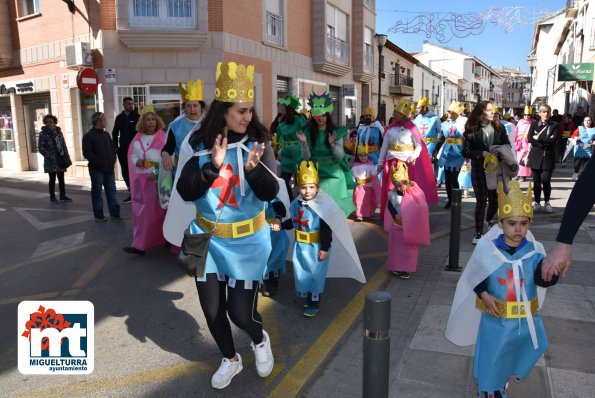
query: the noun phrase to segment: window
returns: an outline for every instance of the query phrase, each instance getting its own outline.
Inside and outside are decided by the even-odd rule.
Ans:
[[[40,13],[40,9],[39,0],[21,0],[22,12],[21,16],[23,17],[26,16]]]
[[[364,5],[369,8],[373,10],[374,10],[374,7],[373,0],[364,0]]]
[[[348,24],[347,15],[331,5],[327,4],[327,22],[327,41],[326,56],[332,60],[345,64],[349,64],[349,53],[348,32],[347,28]]]
[[[373,40],[373,31],[366,27],[364,31],[364,71],[369,72],[373,72],[374,59]]]
[[[184,29],[196,27],[196,21],[195,10],[196,0],[131,0],[129,3],[130,27],[151,28],[159,28]]]
[[[283,7],[282,0],[265,0],[265,41],[281,46],[284,46],[284,34]]]

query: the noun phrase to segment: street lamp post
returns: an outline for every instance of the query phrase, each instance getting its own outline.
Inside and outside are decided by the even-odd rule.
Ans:
[[[527,61],[530,68],[530,78],[529,99],[529,105],[533,104],[532,103],[532,99],[533,73],[534,69],[537,64],[537,58],[535,53],[530,53],[527,57]]]
[[[381,56],[384,45],[385,46],[387,39],[387,35],[383,34],[378,34],[378,32],[375,36],[377,40],[377,45],[379,57],[378,80],[378,106],[377,113],[379,122],[382,116],[383,117],[381,110],[381,87],[383,71],[384,70]],[[384,120],[380,122],[384,124]],[[401,71],[397,71],[398,74]]]

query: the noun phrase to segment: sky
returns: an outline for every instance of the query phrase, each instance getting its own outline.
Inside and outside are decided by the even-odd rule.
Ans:
[[[566,6],[566,0],[519,0],[515,1],[503,0],[457,0],[448,2],[443,0],[429,0],[417,2],[411,1],[376,0],[376,32],[388,35],[389,40],[408,52],[418,52],[422,50],[424,40],[455,49],[463,48],[463,51],[474,55],[493,68],[503,66],[511,68],[519,68],[526,72],[530,71],[526,59],[530,50],[534,27],[534,17],[544,15],[561,9]],[[392,33],[388,30],[394,26],[400,21],[414,20],[419,21],[418,16],[437,15],[441,18],[446,17],[448,13],[463,14],[482,12],[486,13],[492,9],[502,9],[508,7],[522,7],[520,14],[525,23],[514,22],[507,33],[503,24],[482,23],[475,18],[476,26],[485,27],[482,32],[477,35],[472,34],[464,38],[457,38],[447,33],[445,36],[447,41],[442,43],[437,40],[437,36],[433,34],[428,38],[425,33]],[[478,32],[482,29],[462,29],[463,32]],[[426,18],[421,26],[427,27],[435,24],[428,24]],[[512,18],[502,18],[506,20],[519,20]],[[494,12],[490,15],[499,15]]]

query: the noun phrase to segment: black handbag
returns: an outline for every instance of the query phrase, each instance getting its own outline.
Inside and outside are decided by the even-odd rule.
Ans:
[[[204,275],[206,267],[206,261],[208,253],[211,235],[208,233],[192,234],[189,229],[185,229],[184,235],[178,259],[189,276],[197,276],[202,278]]]

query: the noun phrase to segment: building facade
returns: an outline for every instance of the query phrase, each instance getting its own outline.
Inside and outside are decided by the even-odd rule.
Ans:
[[[214,97],[216,62],[229,61],[255,65],[255,108],[263,123],[269,125],[278,111],[277,99],[290,94],[298,96],[305,105],[311,92],[328,90],[335,104],[334,119],[339,124],[355,124],[355,115],[361,113],[362,105],[372,102],[372,82],[375,76],[374,46],[375,22],[375,0],[335,0],[331,1],[247,0],[240,6],[232,0],[106,0],[99,2],[73,0],[71,10],[68,3],[51,0],[0,0],[0,132],[2,136],[1,167],[19,170],[40,170],[42,162],[35,146],[43,115],[49,113],[57,116],[75,164],[68,172],[85,176],[86,166],[81,149],[82,136],[89,128],[90,115],[96,111],[104,112],[110,130],[124,97],[131,96],[137,105],[153,104],[157,112],[168,122],[180,113],[181,99],[177,84],[192,79],[202,79],[207,103]],[[98,77],[98,90],[88,96],[77,87],[77,75],[84,66],[93,69]]]
[[[512,116],[517,116],[522,117],[524,110],[524,106],[530,104],[530,75],[519,68],[515,69],[504,67],[499,67],[494,69],[503,79],[502,104],[503,112],[508,113]]]

